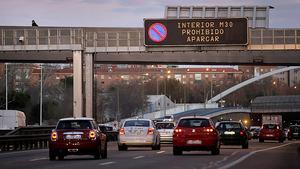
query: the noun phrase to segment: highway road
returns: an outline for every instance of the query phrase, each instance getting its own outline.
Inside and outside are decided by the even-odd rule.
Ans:
[[[101,168],[110,169],[230,169],[284,169],[300,169],[300,141],[285,141],[284,143],[272,142],[259,143],[257,140],[250,140],[249,149],[243,149],[239,146],[221,146],[221,154],[216,156],[210,155],[210,152],[202,152],[198,151],[192,152],[186,152],[181,156],[172,156],[172,145],[163,145],[161,150],[153,151],[149,148],[131,148],[127,151],[118,152],[116,142],[110,142],[108,146],[108,159],[94,160],[92,156],[68,156],[62,161],[57,160],[53,161],[48,160],[48,149],[25,151],[0,153],[0,168],[3,169],[83,169],[97,169]]]

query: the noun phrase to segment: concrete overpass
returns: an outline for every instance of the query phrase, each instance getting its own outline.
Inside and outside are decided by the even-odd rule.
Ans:
[[[219,64],[226,65],[240,64],[259,65],[300,65],[300,41],[298,37],[300,29],[249,29],[248,40],[248,46],[206,46],[184,47],[144,47],[144,32],[143,28],[97,28],[75,27],[32,27],[0,26],[0,62],[15,62],[56,63],[73,62],[74,70],[74,95],[73,104],[75,117],[85,116],[92,117],[93,107],[93,63],[138,64],[211,64],[217,65]],[[85,104],[82,103],[85,99]]]

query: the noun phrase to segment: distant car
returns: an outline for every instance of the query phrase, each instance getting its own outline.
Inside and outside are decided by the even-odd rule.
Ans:
[[[113,131],[113,127],[112,126],[108,126],[104,124],[100,124],[98,125],[101,131],[104,132],[104,133]]]
[[[106,135],[102,133],[95,122],[92,118],[64,118],[59,120],[55,129],[52,131],[49,142],[49,159],[54,161],[58,155],[59,160],[63,160],[64,156],[71,155],[94,155],[95,159],[103,158],[107,158],[107,142]]]
[[[288,140],[296,139],[300,139],[300,125],[291,125],[288,130],[288,134],[287,136]]]
[[[243,149],[247,149],[249,144],[248,139],[250,138],[249,135],[249,134],[246,128],[241,122],[237,121],[221,121],[216,128],[220,134],[220,139],[222,144],[227,145],[241,145]]]
[[[128,119],[123,122],[123,123],[119,131],[118,140],[118,149],[119,151],[123,151],[128,149],[128,147],[152,147],[152,150],[160,150],[160,137],[159,133],[156,129],[156,127],[152,121],[148,119]]]
[[[284,142],[285,138],[285,135],[283,131],[278,124],[263,124],[261,131],[260,129],[259,138],[259,142],[264,142],[266,140],[277,140],[281,143]]]
[[[173,133],[175,125],[175,123],[173,122],[157,122],[156,125],[156,127],[158,131],[160,134],[160,142],[163,143],[172,143],[173,141]]]
[[[170,122],[174,121],[174,116],[172,115],[167,115],[169,116],[164,116],[163,121]]]
[[[217,131],[214,127],[212,120],[208,117],[198,116],[189,116],[187,117],[182,117],[179,121],[177,125],[174,130],[173,139],[173,154],[176,155],[181,155],[183,151],[211,151],[211,154],[216,155],[220,153],[220,148],[219,135]]]
[[[260,127],[251,128],[250,126],[250,132],[253,139],[258,139],[259,137]]]

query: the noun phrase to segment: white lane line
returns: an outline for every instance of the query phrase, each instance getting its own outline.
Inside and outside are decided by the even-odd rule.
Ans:
[[[37,158],[29,160],[31,162],[43,160],[49,159],[47,157],[43,157],[41,158]]]
[[[144,158],[144,156],[136,156],[138,157],[134,157],[133,159],[137,159]]]
[[[157,154],[160,154],[166,152],[164,151],[161,151],[157,152]]]
[[[116,163],[117,162],[111,161],[110,162],[100,163],[99,165],[103,166],[104,165],[108,165]]]
[[[226,169],[230,168],[239,163],[243,161],[249,157],[259,152],[261,152],[270,150],[279,148],[287,146],[293,144],[298,143],[296,142],[292,143],[290,143],[274,147],[264,149],[260,150],[257,150],[249,153],[234,161],[230,163],[219,168],[217,169]]]

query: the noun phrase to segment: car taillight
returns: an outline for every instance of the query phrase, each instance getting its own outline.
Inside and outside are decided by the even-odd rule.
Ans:
[[[125,135],[125,131],[124,128],[120,128],[119,133],[119,135]]]
[[[148,133],[146,134],[150,135],[154,134],[154,128],[148,128]]]
[[[58,132],[52,132],[51,135],[51,141],[57,141],[58,138],[57,133]]]
[[[277,129],[279,129],[279,126],[277,126]]]
[[[206,132],[211,132],[215,131],[211,128],[207,128],[203,130]]]
[[[245,133],[242,131],[240,131],[240,135],[243,136]]]
[[[95,139],[96,137],[96,132],[93,130],[92,129],[89,133],[89,138],[91,139]]]
[[[175,131],[174,129],[175,133],[179,133],[182,132],[182,129],[175,129]]]

